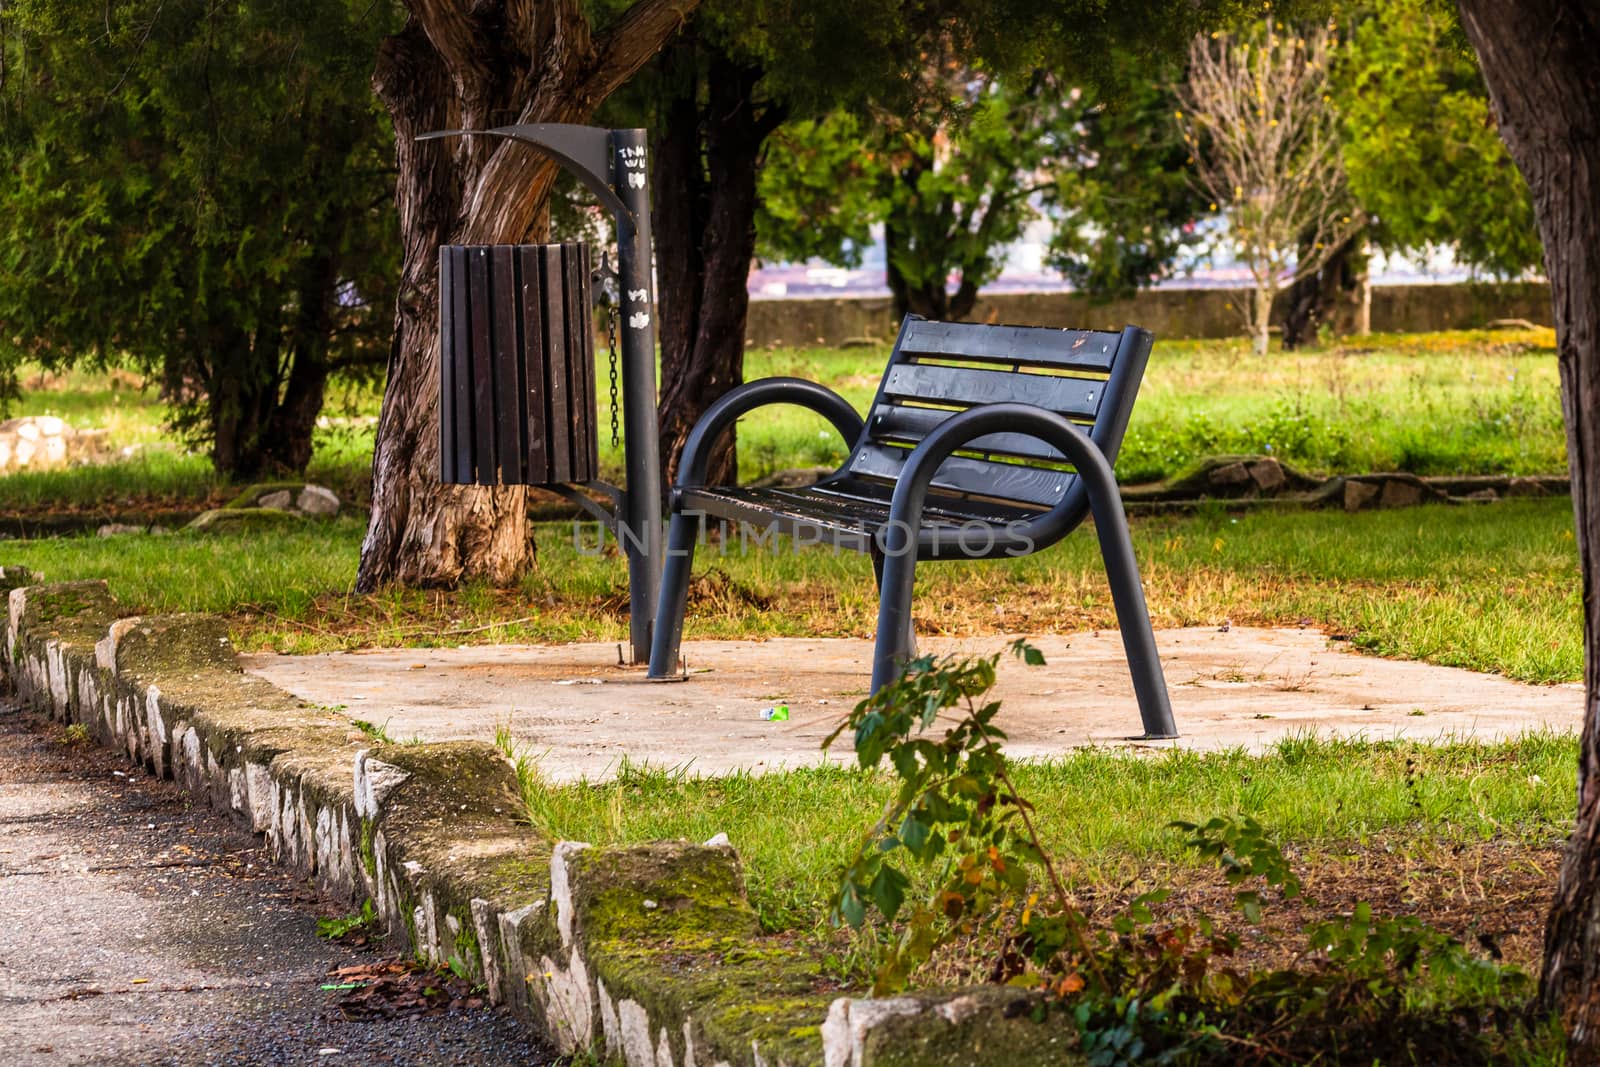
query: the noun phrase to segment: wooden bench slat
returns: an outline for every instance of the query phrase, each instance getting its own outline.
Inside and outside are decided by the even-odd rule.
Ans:
[[[1108,372],[1121,339],[1118,333],[1037,327],[955,323],[920,320],[909,323],[900,340],[899,353],[933,356],[966,360],[1039,365]]]
[[[1022,501],[1047,507],[1058,503],[1076,476],[1069,472],[952,456],[941,465],[932,482],[936,487],[1007,501]],[[858,451],[849,464],[849,470],[855,474],[893,481],[899,478],[912,450],[868,442]]]
[[[884,404],[875,408],[866,426],[873,440],[887,440],[915,445],[946,420],[959,412],[941,409]],[[1067,458],[1057,449],[1038,438],[1022,433],[994,433],[977,438],[964,448],[968,450],[1008,456],[1015,458],[1067,463]]]
[[[1106,389],[1105,382],[1069,377],[1057,377],[991,370],[902,363],[890,367],[882,385],[884,394],[891,397],[970,406],[1005,402],[1026,403],[1076,419],[1093,420]]]
[[[559,279],[553,279],[553,284],[559,283],[564,297],[567,334],[567,343],[563,351],[551,354],[553,358],[564,360],[568,387],[568,404],[566,425],[570,434],[568,481],[583,481],[593,477],[593,469],[589,462],[588,436],[592,427],[592,402],[587,383],[593,372],[586,374],[583,362],[586,357],[583,347],[586,332],[587,308],[578,306],[587,272],[575,246],[561,245],[562,272]]]

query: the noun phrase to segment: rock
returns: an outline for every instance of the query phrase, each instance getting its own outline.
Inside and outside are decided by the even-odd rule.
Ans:
[[[206,511],[189,523],[184,529],[192,532],[229,533],[294,528],[302,525],[306,520],[296,512],[266,508],[241,508],[225,507]]]
[[[1384,482],[1378,502],[1378,506],[1384,508],[1409,507],[1419,505],[1423,499],[1422,488],[1415,484],[1398,479],[1388,479]]]
[[[230,508],[243,509],[261,507],[263,499],[275,496],[280,493],[285,494],[282,510],[291,509],[294,495],[303,489],[305,483],[296,481],[277,481],[250,484],[224,506]]]
[[[1512,477],[1508,483],[1506,493],[1509,497],[1533,497],[1547,495],[1544,486],[1538,479],[1527,477]]]
[[[1379,495],[1379,487],[1371,483],[1347,479],[1344,485],[1344,494],[1343,505],[1346,512],[1355,512],[1369,505]]]
[[[341,505],[338,496],[330,490],[314,484],[307,484],[296,499],[296,508],[303,513],[315,517],[330,517],[338,514]]]
[[[143,534],[147,532],[143,526],[121,523],[109,523],[99,527],[97,531],[97,537],[104,538],[128,534]]]
[[[1476,501],[1495,501],[1499,499],[1499,493],[1493,488],[1485,487],[1474,492],[1467,494],[1464,499]]]
[[[263,494],[256,502],[257,507],[279,510],[286,510],[290,508],[293,497],[289,490],[285,489]]]
[[[1288,480],[1279,462],[1270,458],[1250,464],[1248,469],[1250,477],[1264,494],[1273,494],[1284,487]]]
[[[47,415],[13,418],[0,423],[0,474],[27,467],[36,468],[62,467],[70,463],[91,461],[105,449],[105,430],[76,430],[59,417]]]
[[[1214,486],[1238,486],[1243,485],[1251,481],[1251,476],[1249,470],[1243,462],[1236,462],[1218,467],[1210,472],[1209,481]]]

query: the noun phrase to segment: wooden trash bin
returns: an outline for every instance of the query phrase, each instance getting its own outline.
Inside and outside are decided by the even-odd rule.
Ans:
[[[591,482],[598,477],[598,441],[590,255],[586,244],[444,246],[440,247],[440,476],[447,483],[489,485],[547,485]]]

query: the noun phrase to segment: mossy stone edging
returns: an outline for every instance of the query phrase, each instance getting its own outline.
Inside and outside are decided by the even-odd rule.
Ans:
[[[994,999],[989,994],[955,993],[882,1001],[837,996],[813,958],[783,939],[763,936],[747,899],[739,859],[731,848],[668,843],[618,849],[549,841],[523,820],[515,773],[499,751],[484,743],[374,744],[345,717],[311,705],[241,670],[222,622],[206,616],[127,617],[102,581],[37,584],[24,568],[0,568],[0,591],[7,594],[3,672],[23,703],[63,723],[77,723],[154,774],[173,779],[263,834],[274,857],[343,902],[373,901],[393,940],[432,963],[454,965],[482,981],[492,1002],[507,1004],[566,1052],[587,1051],[629,1067],[769,1067],[817,1063],[832,1067],[902,1064],[909,1049],[926,1065],[1063,1062],[1064,1047],[1038,1058],[1053,1037],[1015,1012],[973,1009]]]
[[[1272,456],[1240,454],[1209,456],[1165,482],[1121,487],[1123,503],[1130,512],[1155,512],[1190,509],[1219,500],[1231,507],[1265,506],[1283,508],[1341,508],[1348,512],[1372,509],[1410,507],[1425,503],[1480,503],[1518,497],[1560,495],[1571,490],[1567,477],[1499,475],[1422,477],[1406,472],[1378,472],[1318,478]]]

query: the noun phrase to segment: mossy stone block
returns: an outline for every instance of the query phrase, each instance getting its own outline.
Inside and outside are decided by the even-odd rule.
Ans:
[[[302,528],[307,520],[297,512],[255,507],[236,507],[231,506],[205,511],[184,527],[185,531],[209,533],[242,533]]]

